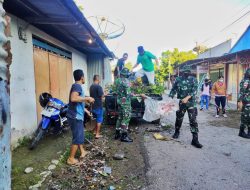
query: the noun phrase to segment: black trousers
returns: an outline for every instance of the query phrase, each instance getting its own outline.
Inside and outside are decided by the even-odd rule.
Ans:
[[[226,99],[226,96],[216,96],[215,98],[215,102],[217,111],[217,115],[219,115],[220,109],[220,105],[222,108],[222,113],[225,114]]]

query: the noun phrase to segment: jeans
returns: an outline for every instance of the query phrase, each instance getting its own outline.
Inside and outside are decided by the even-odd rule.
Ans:
[[[201,100],[200,105],[202,110],[204,106],[204,100],[206,103],[206,108],[207,110],[209,106],[210,96],[206,95],[202,95],[201,98]]]

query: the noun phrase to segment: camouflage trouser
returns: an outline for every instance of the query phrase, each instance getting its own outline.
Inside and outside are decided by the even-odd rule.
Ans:
[[[250,130],[250,106],[246,106],[248,107],[243,107],[243,109],[241,115],[241,123],[240,128],[244,130],[245,128],[249,128],[247,129]]]
[[[187,104],[183,104],[180,100],[179,106],[179,110],[177,111],[176,112],[176,116],[175,129],[179,130],[181,128],[185,113],[188,112],[188,114],[190,125],[190,129],[192,133],[197,133],[199,132],[198,128],[198,124],[196,119],[197,115],[197,109],[194,103],[188,102]]]
[[[116,124],[116,130],[120,130],[122,132],[127,132],[128,130],[129,123],[131,118],[131,105],[119,105],[119,114]]]

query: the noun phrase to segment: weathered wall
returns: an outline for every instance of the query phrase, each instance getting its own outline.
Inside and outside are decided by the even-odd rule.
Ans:
[[[4,18],[5,12],[3,8],[2,7],[3,0],[0,0],[0,190],[7,190],[11,189],[11,162],[10,139],[10,120],[9,105],[8,82],[8,68],[7,63],[5,58],[8,57],[9,54],[5,51],[6,47],[7,38],[6,37],[6,25],[8,24]],[[5,46],[5,49],[2,47]]]
[[[94,54],[89,56],[88,57],[88,73],[89,87],[92,83],[93,81],[93,77],[96,73],[97,74],[100,76],[101,76],[101,86],[104,87],[105,87],[106,84],[111,84],[112,82],[112,73],[111,69],[110,60],[107,58],[103,58],[103,56],[102,55]]]
[[[72,52],[72,61],[73,69],[83,69],[87,76],[87,60],[85,55],[81,53],[61,42],[43,32],[29,24],[18,18],[12,15],[9,15],[12,17],[11,28],[12,36],[10,39],[12,45],[13,59],[13,63],[10,68],[11,74],[10,96],[11,108],[11,112],[12,144],[15,145],[18,139],[26,135],[30,135],[35,129],[37,123],[36,106],[35,81],[34,74],[33,51],[32,36],[33,35],[37,36],[58,46],[71,52]],[[18,38],[18,25],[26,28],[25,32],[27,37],[27,44]]]
[[[108,85],[112,84],[113,80],[113,75],[111,67],[111,60],[108,58],[104,58],[104,73],[105,77],[103,85],[106,86],[104,85]]]

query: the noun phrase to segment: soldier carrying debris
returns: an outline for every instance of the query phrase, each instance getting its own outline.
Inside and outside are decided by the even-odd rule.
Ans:
[[[198,124],[196,119],[197,115],[197,110],[195,97],[197,92],[198,84],[197,79],[189,75],[191,75],[191,68],[188,66],[184,66],[182,70],[181,69],[182,76],[178,77],[175,82],[171,91],[169,97],[173,98],[177,92],[177,98],[180,99],[179,105],[179,109],[176,113],[175,132],[173,136],[175,139],[179,137],[181,127],[186,110],[188,113],[190,124],[190,128],[191,132],[193,135],[192,143],[191,144],[197,148],[202,148],[202,145],[199,143],[198,138]]]
[[[129,75],[129,70],[126,68],[124,68],[120,73],[120,78],[117,78],[115,82],[117,94],[117,99],[119,114],[118,119],[116,125],[116,131],[115,138],[116,140],[120,138],[121,141],[124,142],[133,142],[133,141],[128,135],[128,128],[131,117],[131,99],[132,95],[131,92],[130,83],[128,79]]]
[[[250,68],[248,68],[243,79],[240,84],[240,91],[238,101],[238,107],[241,112],[242,110],[241,119],[241,123],[239,132],[239,136],[245,138],[250,139]],[[248,131],[247,135],[245,132],[245,128],[248,127]]]

